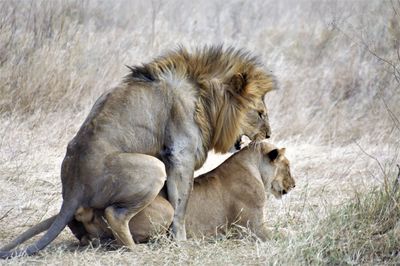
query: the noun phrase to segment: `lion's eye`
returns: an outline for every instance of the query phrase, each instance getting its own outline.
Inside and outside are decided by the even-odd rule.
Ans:
[[[263,118],[264,116],[263,112],[259,111],[258,114],[260,118]]]

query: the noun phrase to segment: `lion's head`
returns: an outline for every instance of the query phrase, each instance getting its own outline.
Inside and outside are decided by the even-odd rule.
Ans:
[[[194,118],[199,127],[204,151],[214,150],[221,153],[225,153],[234,146],[236,141],[244,134],[252,140],[259,140],[270,137],[271,132],[264,98],[266,93],[277,88],[277,83],[274,75],[263,66],[258,59],[244,50],[219,46],[207,46],[191,52],[182,47],[177,50],[171,51],[147,64],[131,68],[132,73],[127,80],[132,82],[132,77],[146,81],[163,80],[170,80],[173,72],[176,79],[189,80],[195,89],[193,93],[197,99]]]
[[[212,148],[217,152],[226,153],[242,135],[246,135],[252,140],[261,140],[269,137],[271,133],[265,99],[266,93],[277,88],[277,83],[274,75],[268,71],[259,63],[258,59],[241,50],[229,49],[225,50],[220,47],[211,47],[198,52],[193,58],[187,55],[186,59],[193,59],[189,63],[190,74],[200,87],[200,96],[197,106],[196,119],[200,127],[203,138],[203,143],[207,144],[208,148]]]
[[[258,144],[263,155],[262,161],[260,169],[262,179],[266,189],[270,190],[276,198],[280,198],[291,190],[295,187],[295,181],[292,176],[290,170],[290,165],[289,161],[285,156],[285,148],[277,148],[271,144],[265,141],[263,141],[258,143]]]
[[[251,140],[259,141],[270,137],[271,133],[267,108],[264,101],[257,101],[254,109],[249,110],[246,114],[245,119],[245,123],[242,129],[242,135],[246,136]]]

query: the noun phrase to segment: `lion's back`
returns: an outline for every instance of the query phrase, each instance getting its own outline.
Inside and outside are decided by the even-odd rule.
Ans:
[[[172,103],[168,94],[149,84],[139,85],[126,85],[117,87],[101,96],[90,113],[86,122],[91,132],[83,132],[82,137],[86,139],[92,149],[102,149],[106,150],[114,148],[119,151],[132,152],[154,155],[161,150],[163,142],[166,124],[171,114]]]

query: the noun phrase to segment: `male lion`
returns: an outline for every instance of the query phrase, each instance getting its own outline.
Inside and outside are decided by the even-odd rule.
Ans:
[[[6,258],[21,254],[33,254],[47,246],[68,225],[78,240],[86,233],[85,227],[73,217],[79,208],[105,209],[105,218],[119,243],[133,250],[134,244],[128,224],[132,218],[154,200],[164,183],[161,179],[156,182],[145,177],[153,174],[157,176],[165,175],[162,165],[165,165],[168,197],[175,211],[171,227],[174,237],[178,240],[186,240],[185,213],[189,194],[192,188],[194,170],[202,166],[207,156],[207,152],[212,149],[223,153],[233,146],[240,135],[245,134],[253,140],[261,139],[269,136],[270,130],[263,96],[276,87],[275,77],[269,72],[264,70],[255,58],[240,50],[218,47],[206,47],[191,53],[182,48],[155,59],[147,64],[131,67],[131,72],[121,85],[105,93],[98,99],[78,132],[68,145],[65,157],[62,164],[61,173],[63,202],[59,213],[44,236],[24,250],[8,251],[0,251],[0,258]],[[141,156],[154,156],[164,163],[141,174],[134,170],[141,166]]]
[[[295,182],[290,173],[289,160],[284,156],[285,148],[279,149],[265,141],[251,144],[229,158],[215,169],[194,179],[193,190],[189,199],[186,218],[186,230],[190,236],[211,236],[217,233],[223,233],[234,224],[247,227],[259,238],[264,241],[270,238],[270,231],[264,220],[264,211],[266,196],[271,192],[277,199],[295,187]],[[174,209],[167,199],[166,190],[162,189],[154,200],[145,208],[130,220],[129,225],[132,236],[137,243],[144,242],[157,233],[164,233],[172,222],[174,214]],[[91,241],[96,240],[104,241],[114,239],[112,231],[109,227],[104,210],[89,208],[79,208],[75,214],[75,218],[84,224],[87,234],[81,238],[81,244],[87,244]],[[45,221],[27,231],[25,236],[7,247],[12,248],[24,241],[47,229],[51,223]],[[143,166],[136,169],[137,172],[146,171],[147,167],[158,169],[160,162],[155,159],[145,162],[146,158],[142,158]],[[157,183],[165,180],[163,175],[146,176]],[[154,192],[159,191],[154,186]]]

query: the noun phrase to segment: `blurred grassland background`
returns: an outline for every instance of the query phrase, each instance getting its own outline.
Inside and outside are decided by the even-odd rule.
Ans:
[[[267,100],[272,130],[272,142],[286,148],[297,183],[296,188],[280,201],[271,197],[266,207],[266,219],[271,226],[286,228],[293,233],[288,237],[274,236],[273,240],[263,243],[252,240],[248,233],[237,239],[191,240],[180,246],[161,236],[149,244],[138,246],[137,252],[107,251],[101,248],[79,248],[68,229],[40,255],[30,258],[22,258],[0,263],[9,264],[128,264],[137,263],[160,264],[307,264],[400,263],[400,194],[394,182],[398,171],[400,140],[400,71],[400,1],[387,1],[260,1],[180,1],[76,1],[18,1],[0,0],[0,243],[5,243],[28,227],[57,212],[61,202],[60,165],[68,142],[76,132],[96,99],[107,89],[118,84],[128,72],[126,66],[149,61],[154,57],[181,44],[190,48],[209,44],[222,44],[247,49],[259,57],[266,67],[274,72],[281,88],[269,94]],[[201,172],[208,170],[222,161],[226,156],[212,154]]]

